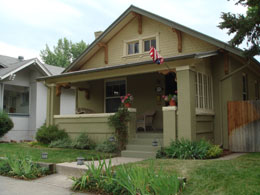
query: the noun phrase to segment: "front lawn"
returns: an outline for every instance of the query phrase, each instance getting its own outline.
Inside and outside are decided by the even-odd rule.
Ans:
[[[251,153],[232,160],[186,160],[164,159],[158,159],[154,161],[155,165],[158,169],[162,167],[169,172],[175,173],[181,177],[187,177],[187,184],[184,190],[181,194],[187,195],[194,194],[206,195],[211,194],[224,194],[237,195],[241,194],[254,195],[260,194],[260,153]],[[150,163],[150,160],[134,163],[140,166],[148,167]]]
[[[16,154],[20,154],[27,155],[31,156],[33,161],[40,162],[60,163],[65,162],[69,162],[76,161],[77,156],[78,157],[83,157],[87,160],[92,160],[92,158],[96,159],[101,158],[109,158],[112,154],[105,153],[99,152],[95,150],[88,150],[70,149],[50,148],[42,146],[32,147],[29,144],[25,143],[0,143],[0,157],[5,157],[8,153],[9,155]],[[44,152],[48,152],[48,159],[41,159],[41,153]]]

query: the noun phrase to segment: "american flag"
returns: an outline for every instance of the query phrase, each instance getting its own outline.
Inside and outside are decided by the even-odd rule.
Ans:
[[[164,62],[164,58],[160,56],[156,49],[152,46],[150,49],[150,52],[149,53],[151,57],[153,59],[153,63],[154,62],[158,64],[162,64]]]

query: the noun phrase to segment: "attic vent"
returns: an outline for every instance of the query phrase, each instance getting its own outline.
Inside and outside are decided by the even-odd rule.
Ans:
[[[95,34],[95,39],[96,39],[104,32],[102,31],[97,31],[93,33]]]
[[[24,57],[22,56],[18,56],[18,60],[23,61],[24,59]]]

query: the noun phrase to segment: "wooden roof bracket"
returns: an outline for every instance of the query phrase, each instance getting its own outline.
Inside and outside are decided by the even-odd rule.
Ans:
[[[101,42],[99,43],[98,44],[99,47],[103,47],[105,51],[104,61],[106,65],[107,63],[108,65],[108,47],[106,43]]]
[[[142,34],[142,15],[134,12],[131,13],[136,17],[137,17],[138,21],[138,33],[141,34]]]
[[[56,96],[60,96],[61,94],[61,88],[63,88],[67,89],[71,88],[71,84],[69,83],[60,83],[62,84],[57,84],[56,87]]]
[[[172,28],[172,31],[176,33],[177,34],[178,42],[178,52],[181,53],[182,51],[182,32],[174,28]]]

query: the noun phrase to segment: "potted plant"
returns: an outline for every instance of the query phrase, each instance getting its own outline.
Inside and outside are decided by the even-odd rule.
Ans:
[[[130,94],[125,95],[127,96],[121,96],[121,102],[126,108],[130,108],[133,101],[133,96]]]
[[[168,95],[163,95],[162,97],[165,102],[169,102],[169,105],[172,106],[176,106],[177,100],[177,95],[175,94],[170,94]]]

